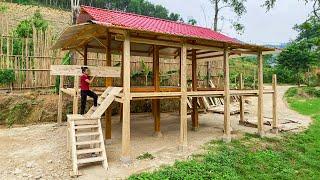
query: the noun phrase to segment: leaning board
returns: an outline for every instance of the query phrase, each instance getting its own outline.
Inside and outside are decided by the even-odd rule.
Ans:
[[[90,71],[90,76],[105,77],[120,77],[121,72],[121,68],[120,67],[100,66],[99,67],[95,66],[91,66],[71,65],[51,65],[50,68],[50,75],[54,75],[71,76],[81,76],[82,74],[81,67],[88,67],[88,68]]]

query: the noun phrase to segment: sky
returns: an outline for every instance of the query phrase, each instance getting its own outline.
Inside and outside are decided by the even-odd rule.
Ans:
[[[246,6],[247,8],[247,13],[238,21],[245,26],[244,34],[240,35],[232,29],[231,25],[227,20],[221,21],[219,27],[222,33],[248,43],[263,44],[276,44],[289,42],[291,40],[295,39],[297,32],[293,28],[294,25],[303,23],[308,17],[312,10],[311,4],[306,4],[300,0],[278,0],[276,6],[268,12],[261,5],[265,1],[261,0],[247,0]],[[213,19],[213,10],[209,0],[148,0],[153,3],[163,5],[171,12],[179,13],[183,17],[184,21],[191,17],[197,20],[197,25],[211,28]],[[224,9],[220,14],[227,19],[235,19],[236,16],[228,9]]]

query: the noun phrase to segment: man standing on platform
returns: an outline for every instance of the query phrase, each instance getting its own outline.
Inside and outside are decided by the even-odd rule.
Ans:
[[[83,115],[85,110],[86,104],[87,96],[92,97],[94,102],[94,108],[98,107],[97,106],[97,102],[98,98],[97,94],[90,90],[90,85],[93,81],[95,77],[95,76],[91,79],[89,78],[89,74],[90,72],[88,68],[89,67],[81,67],[82,71],[82,75],[80,79],[81,98],[81,105],[80,114]]]

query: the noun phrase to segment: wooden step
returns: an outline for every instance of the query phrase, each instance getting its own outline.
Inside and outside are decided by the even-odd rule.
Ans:
[[[93,140],[91,141],[86,141],[76,142],[76,145],[87,145],[96,144],[100,144],[100,141],[98,140]]]
[[[77,161],[78,164],[82,164],[94,162],[100,162],[106,160],[102,157],[92,157],[92,158],[78,159],[78,163]]]
[[[78,125],[80,126],[75,126],[75,129],[84,129],[97,128],[100,126],[96,125]]]
[[[76,137],[88,136],[99,135],[99,132],[91,132],[87,133],[76,133]]]
[[[73,122],[76,124],[74,125],[94,125],[98,124],[98,121],[96,120],[81,120]]]
[[[84,154],[93,153],[102,152],[102,149],[100,148],[95,148],[93,149],[85,149],[77,150],[77,155]]]

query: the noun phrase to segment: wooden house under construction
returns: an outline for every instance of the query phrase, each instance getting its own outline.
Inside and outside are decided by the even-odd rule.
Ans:
[[[106,67],[88,67],[95,76],[106,77],[106,90],[99,99],[100,107],[96,110],[91,110],[87,116],[78,115],[78,86],[80,73],[80,65],[60,66],[51,66],[52,75],[75,76],[75,85],[73,89],[63,89],[63,77],[60,82],[59,114],[58,123],[62,118],[62,94],[65,93],[74,96],[73,115],[68,115],[70,149],[72,145],[72,158],[74,162],[74,170],[77,174],[77,164],[98,161],[103,161],[106,168],[107,166],[104,145],[92,145],[96,143],[103,143],[100,120],[104,112],[106,125],[104,139],[111,139],[111,112],[109,106],[113,101],[121,102],[122,124],[122,161],[130,162],[130,102],[139,99],[152,99],[152,112],[154,119],[154,128],[155,134],[160,134],[160,99],[180,99],[180,141],[179,146],[182,150],[188,146],[187,137],[187,107],[188,98],[191,99],[191,116],[193,129],[199,128],[197,97],[222,97],[224,101],[224,131],[223,140],[227,142],[231,141],[230,104],[230,96],[240,96],[240,106],[241,120],[243,120],[243,96],[258,96],[258,134],[262,136],[265,134],[263,119],[263,94],[273,94],[274,102],[272,107],[274,108],[272,129],[277,130],[276,104],[276,79],[274,75],[274,88],[270,90],[263,90],[263,54],[275,50],[271,48],[243,43],[235,39],[214,31],[210,29],[161,19],[134,14],[82,6],[77,21],[77,25],[71,26],[63,32],[53,48],[57,49],[78,51],[84,57],[83,66],[88,65],[87,56],[88,52],[94,52],[105,53]],[[256,55],[258,64],[258,89],[254,90],[230,89],[229,70],[229,59],[244,54]],[[223,61],[224,83],[224,88],[198,87],[198,77],[197,62],[210,59],[217,59]],[[131,56],[140,56],[153,57],[153,82],[151,86],[136,87],[130,86],[130,60]],[[180,60],[179,81],[176,86],[161,86],[159,61],[162,57]],[[120,54],[122,58],[121,67],[111,67],[111,54]],[[79,159],[78,155],[89,153],[102,152],[100,157]],[[112,87],[112,77],[121,77],[122,87]],[[191,86],[187,87],[187,72],[191,70]],[[79,138],[83,136],[90,136],[91,140],[79,142]],[[90,148],[78,150],[78,146],[87,144]],[[90,132],[80,133],[82,129],[90,128]],[[191,69],[186,68],[188,63],[192,64]],[[97,124],[93,124],[90,120],[97,120]],[[99,137],[92,140],[92,136]],[[96,132],[92,128],[98,128]]]

